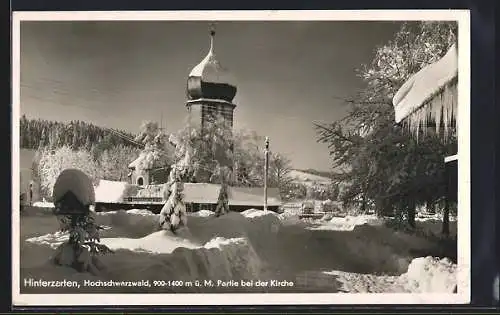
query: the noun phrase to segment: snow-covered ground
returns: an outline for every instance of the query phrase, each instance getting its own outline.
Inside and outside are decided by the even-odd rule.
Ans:
[[[44,208],[54,208],[54,204],[52,202],[44,201],[38,201],[33,203],[33,207]]]
[[[204,217],[208,217],[216,215],[215,214],[215,212],[208,210],[201,210],[194,213],[192,213],[192,216]]]
[[[67,239],[67,233],[58,232],[58,223],[55,217],[25,214],[21,219],[21,238],[24,245],[21,251],[21,277],[28,275],[35,277],[48,276],[64,279],[78,278],[127,280],[142,279],[156,280],[161,279],[219,279],[223,280],[240,279],[272,279],[293,281],[296,285],[291,288],[253,288],[265,292],[432,292],[452,290],[456,283],[455,274],[456,266],[448,261],[437,263],[437,259],[420,257],[434,256],[453,255],[456,249],[453,244],[447,249],[424,237],[394,231],[380,224],[371,216],[335,218],[313,224],[306,223],[290,213],[281,215],[254,209],[250,209],[241,213],[230,213],[216,218],[212,211],[204,210],[189,215],[188,228],[175,235],[157,229],[158,216],[144,210],[115,211],[95,214],[97,222],[108,227],[101,234],[101,242],[113,249],[116,253],[100,257],[107,268],[100,275],[78,274],[70,269],[52,265],[48,260],[56,247]],[[242,288],[213,288],[211,292],[241,292]]]
[[[374,215],[360,215],[358,216],[334,217],[328,220],[320,220],[319,224],[315,226],[309,227],[306,229],[317,230],[321,230],[344,231],[352,231],[357,226],[366,224],[375,225],[380,225],[384,222],[378,218]]]

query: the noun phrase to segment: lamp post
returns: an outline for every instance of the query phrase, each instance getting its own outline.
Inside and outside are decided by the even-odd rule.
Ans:
[[[264,211],[267,211],[267,180],[268,176],[269,160],[269,139],[270,138],[266,137],[265,142],[265,165],[264,184]]]

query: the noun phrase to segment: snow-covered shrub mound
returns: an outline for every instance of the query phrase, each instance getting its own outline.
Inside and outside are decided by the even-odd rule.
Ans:
[[[208,217],[215,216],[215,212],[208,210],[201,210],[196,212],[190,213],[190,216],[201,217]]]
[[[408,272],[402,276],[407,278],[409,286],[412,292],[429,293],[453,293],[457,285],[457,265],[453,263],[447,258],[441,259],[428,256],[413,259],[408,268]]]
[[[137,192],[138,187],[130,184],[126,182],[114,181],[104,180],[100,180],[98,184],[95,188],[95,196],[96,202],[107,202],[111,203],[118,202],[122,202],[124,197],[129,196],[134,196]]]
[[[85,173],[80,170],[76,169],[65,169],[59,174],[53,187],[52,200],[59,201],[68,192],[72,192],[79,202],[85,205],[89,205],[95,203],[95,191],[91,180]]]

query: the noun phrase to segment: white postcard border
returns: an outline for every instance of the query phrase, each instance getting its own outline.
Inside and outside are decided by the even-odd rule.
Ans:
[[[13,12],[12,25],[12,127],[12,232],[12,304],[16,306],[39,306],[122,305],[244,305],[297,304],[461,304],[465,304],[470,302],[470,171],[470,12],[466,10],[354,10],[328,11],[144,11],[44,12]],[[460,161],[458,171],[458,221],[457,225],[458,253],[458,292],[454,294],[364,293],[329,293],[325,294],[307,293],[268,293],[264,294],[250,293],[227,294],[223,293],[211,294],[69,294],[20,294],[20,233],[19,192],[20,188],[19,169],[20,65],[20,21],[76,21],[99,20],[145,21],[143,20],[186,21],[262,21],[266,20],[281,21],[357,21],[454,20],[459,22],[459,66],[458,95],[459,99],[458,134],[459,138],[458,155]]]

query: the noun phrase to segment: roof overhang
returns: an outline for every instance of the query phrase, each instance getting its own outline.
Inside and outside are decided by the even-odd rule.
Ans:
[[[187,108],[188,107],[195,104],[221,104],[230,106],[233,108],[235,108],[237,106],[233,103],[225,100],[219,99],[199,98],[198,99],[190,100],[189,99],[186,103]]]
[[[421,127],[425,127],[429,121],[434,121],[437,129],[443,126],[446,134],[452,122],[456,120],[457,110],[458,54],[456,44],[454,44],[443,57],[434,63],[423,68],[408,79],[401,87],[394,96],[393,101],[396,123],[408,123],[413,131],[418,132]]]

